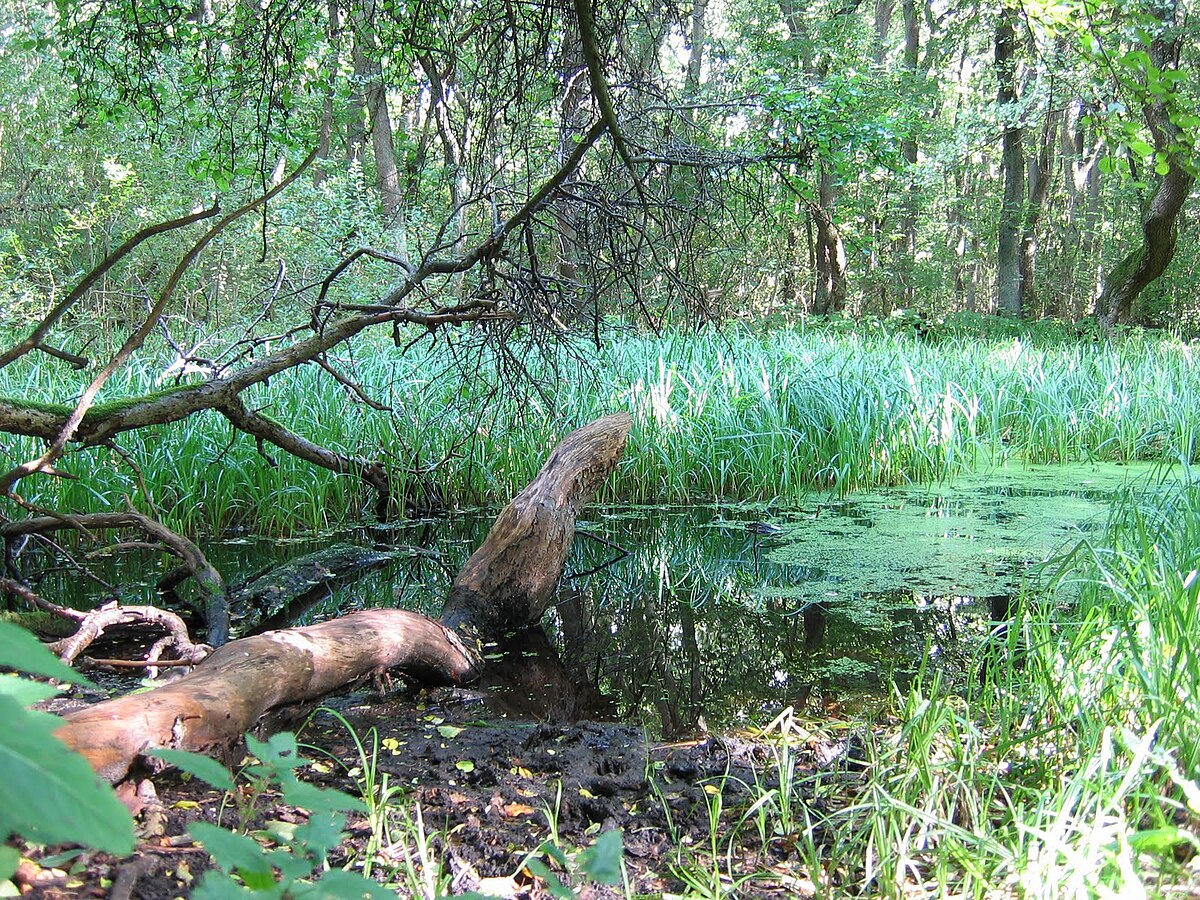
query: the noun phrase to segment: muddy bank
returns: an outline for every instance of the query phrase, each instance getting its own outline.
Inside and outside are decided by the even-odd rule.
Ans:
[[[315,714],[298,734],[310,764],[299,770],[305,781],[359,795],[363,772],[356,737],[376,763],[375,782],[402,788],[392,802],[407,825],[394,829],[400,840],[380,850],[377,863],[403,866],[417,809],[436,864],[452,879],[452,892],[506,888],[513,897],[547,897],[545,885],[522,864],[554,834],[563,849],[586,848],[602,830],[621,829],[631,888],[640,895],[660,895],[683,889],[678,867],[702,858],[711,841],[711,811],[718,800],[722,808],[717,827],[724,853],[733,837],[732,864],[738,873],[772,872],[743,885],[742,897],[803,896],[808,879],[797,850],[800,834],[770,833],[764,842],[741,818],[754,801],[778,786],[779,743],[754,734],[698,735],[692,740],[665,743],[650,741],[642,728],[606,722],[553,723],[490,717],[476,692],[444,689],[388,698],[354,694]],[[54,847],[33,856],[43,869],[27,866],[23,875],[29,895],[51,898],[111,897],[164,898],[187,896],[210,860],[187,836],[187,824],[200,819],[237,828],[240,804],[247,832],[266,829],[269,822],[304,822],[304,810],[283,806],[276,793],[249,796],[244,785],[232,798],[168,771],[125,789],[125,798],[137,811],[140,841],[138,855],[124,862],[99,854],[80,854],[64,861]],[[852,793],[860,778],[853,741],[837,743],[814,737],[793,746],[797,797],[819,819],[825,803],[812,798],[819,781],[822,795]],[[351,816],[348,836],[329,863],[336,867],[360,858],[372,830],[363,816]],[[588,884],[581,897],[623,897],[617,889]]]

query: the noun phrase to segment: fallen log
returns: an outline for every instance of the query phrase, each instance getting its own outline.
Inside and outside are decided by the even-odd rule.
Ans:
[[[480,639],[539,620],[561,575],[579,511],[619,461],[632,420],[625,414],[604,417],[569,434],[553,452],[535,479],[501,512],[483,545],[476,551],[454,583],[440,622],[408,610],[368,609],[312,626],[275,631],[231,642],[217,650],[188,675],[148,693],[121,697],[69,714],[56,734],[85,757],[104,778],[119,782],[147,751],[161,747],[213,753],[229,746],[275,711],[315,701],[394,668],[426,681],[462,683],[477,677],[482,665]]]
[[[335,544],[270,569],[230,592],[228,601],[232,632],[239,637],[246,637],[291,625],[313,605],[367,572],[391,564],[403,554],[398,551],[379,551],[347,544]]]

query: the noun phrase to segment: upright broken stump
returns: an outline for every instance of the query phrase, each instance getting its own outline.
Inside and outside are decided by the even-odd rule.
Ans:
[[[577,514],[620,460],[632,421],[626,413],[604,417],[566,436],[531,483],[501,512],[485,541],[456,578],[440,622],[407,610],[368,609],[312,626],[270,632],[225,644],[187,675],[147,694],[127,695],[69,714],[57,735],[87,758],[101,775],[112,782],[121,780],[141,755],[159,747],[214,753],[229,746],[275,711],[313,702],[395,668],[427,681],[461,683],[476,677],[482,664],[479,642],[506,629],[538,621],[550,602],[574,534]]]

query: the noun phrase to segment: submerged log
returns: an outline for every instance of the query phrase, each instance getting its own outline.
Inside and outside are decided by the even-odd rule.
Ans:
[[[632,420],[625,414],[604,417],[566,436],[528,487],[503,510],[485,541],[456,579],[440,622],[410,611],[375,609],[362,611],[316,625],[265,633],[226,644],[202,662],[192,673],[149,693],[118,698],[69,714],[57,736],[85,756],[102,777],[119,782],[143,754],[158,747],[214,752],[230,746],[272,712],[315,701],[391,669],[400,669],[422,680],[461,683],[477,677],[482,664],[478,640],[540,619],[561,575],[579,511],[619,461]]]
[[[402,552],[374,550],[347,544],[336,544],[289,561],[250,580],[229,594],[229,602],[232,631],[240,638],[291,625],[310,607],[344,585],[360,577],[367,572],[390,564],[401,556]]]

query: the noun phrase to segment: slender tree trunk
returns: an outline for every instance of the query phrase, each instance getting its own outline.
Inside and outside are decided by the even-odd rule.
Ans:
[[[919,202],[919,193],[916,177],[916,165],[919,157],[917,139],[911,134],[902,139],[901,150],[906,166],[908,183],[905,192],[900,227],[902,238],[897,268],[900,291],[899,297],[902,307],[912,307],[915,297],[914,275],[917,241],[917,214]],[[918,65],[920,46],[920,21],[917,13],[916,0],[903,0],[903,12],[905,31],[903,66],[904,72],[915,84],[919,74]]]
[[[1028,170],[1028,201],[1025,207],[1019,257],[1019,309],[1029,316],[1038,312],[1037,304],[1035,272],[1038,252],[1037,230],[1044,207],[1051,176],[1059,116],[1054,110],[1047,108],[1036,155],[1030,162]]]
[[[588,114],[586,103],[589,81],[577,23],[567,28],[561,52],[560,75],[565,86],[561,102],[561,119],[559,125],[558,155],[561,160],[568,157],[578,136],[586,130]],[[558,277],[568,284],[577,283],[579,262],[578,231],[574,211],[567,202],[561,200],[555,204],[554,213],[558,246]]]
[[[814,284],[812,310],[815,314],[822,315],[840,311],[844,308],[846,295],[846,271],[847,259],[843,240],[835,219],[839,188],[837,176],[826,165],[820,165],[818,173],[818,201],[810,210],[816,233],[813,257]],[[800,65],[818,84],[827,78],[828,73],[824,64],[817,64],[810,51],[812,42],[805,16],[808,7],[796,0],[779,0],[780,11],[789,34],[800,50]]]
[[[319,187],[328,175],[322,163],[330,158],[334,121],[334,107],[332,94],[327,91],[323,101],[318,137],[317,156],[318,161],[313,170],[313,184]],[[340,34],[341,30],[340,11],[337,0],[327,0],[327,26],[326,33],[330,48],[328,65],[336,65],[339,53]]]
[[[1145,105],[1143,115],[1154,139],[1155,151],[1166,156],[1167,171],[1161,175],[1142,217],[1142,243],[1123,258],[1106,276],[1098,307],[1107,328],[1122,323],[1145,321],[1135,312],[1135,304],[1144,289],[1160,277],[1174,257],[1178,236],[1178,217],[1197,179],[1185,155],[1174,148],[1184,143],[1180,130],[1170,119],[1168,108],[1161,97],[1152,97]],[[1178,11],[1176,3],[1168,2],[1154,8],[1162,23],[1162,31],[1151,43],[1150,60],[1159,71],[1178,70],[1183,37],[1174,28]]]
[[[709,0],[694,0],[691,17],[691,28],[689,38],[689,54],[685,78],[684,92],[686,98],[694,101],[698,94],[701,81],[704,51],[707,38],[707,11]],[[694,112],[689,110],[688,115],[694,119]]]
[[[453,245],[457,246],[465,236],[466,224],[464,199],[466,191],[462,173],[464,149],[456,134],[450,117],[451,87],[450,80],[453,76],[454,64],[439,69],[437,57],[431,53],[425,53],[418,58],[430,85],[430,114],[435,122],[443,153],[443,161],[448,177],[449,203],[453,218],[450,231]]]
[[[822,165],[820,174],[818,202],[813,212],[816,229],[815,285],[813,311],[819,315],[826,315],[844,310],[846,294],[846,255],[844,243],[839,229],[833,217],[838,191],[836,176]]]
[[[875,35],[874,60],[877,67],[881,69],[885,66],[887,51],[887,41],[895,6],[895,0],[876,0],[874,14],[874,27]]]
[[[399,221],[402,209],[402,197],[395,154],[392,125],[387,103],[387,93],[374,32],[374,0],[361,0],[355,12],[353,63],[356,82],[361,85],[362,96],[370,122],[370,130],[380,202],[385,214],[393,224]]]
[[[995,61],[999,85],[997,100],[998,112],[1004,123],[1002,140],[1001,167],[1003,194],[998,230],[997,273],[997,310],[1002,315],[1018,317],[1021,313],[1020,235],[1025,186],[1023,139],[1022,127],[1016,122],[1016,53],[1015,10],[1005,5],[997,24],[995,38]]]

